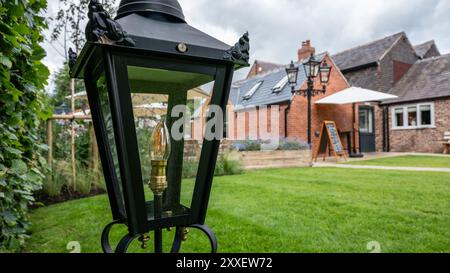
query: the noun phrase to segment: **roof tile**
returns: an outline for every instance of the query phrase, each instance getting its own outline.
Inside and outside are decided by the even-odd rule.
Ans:
[[[290,84],[285,85],[283,89],[279,92],[273,92],[273,87],[282,79],[286,76],[285,66],[281,67],[263,74],[255,76],[246,80],[235,82],[230,92],[230,100],[235,107],[236,110],[255,107],[255,106],[268,105],[291,100],[292,97]],[[300,89],[306,79],[306,76],[303,67],[299,67],[298,83],[295,89]],[[251,88],[261,81],[263,82],[256,92],[247,101],[242,97],[249,92]],[[316,55],[316,59],[321,60],[325,57],[327,53]],[[296,65],[301,66],[303,61],[295,63]]]
[[[418,45],[413,46],[416,52],[416,54],[421,58],[423,58],[431,48],[434,44],[435,46],[435,42],[436,41],[432,40]]]
[[[405,36],[404,31],[399,33],[395,34],[373,42],[350,49],[334,55],[332,57],[335,61],[337,66],[343,71],[353,68],[365,65],[379,61],[384,55],[400,37]]]
[[[438,57],[433,57],[416,62],[411,68],[395,86],[391,89],[389,93],[399,96],[398,99],[386,101],[385,103],[394,103],[411,101],[431,99],[442,97],[450,97],[450,54],[449,54]]]

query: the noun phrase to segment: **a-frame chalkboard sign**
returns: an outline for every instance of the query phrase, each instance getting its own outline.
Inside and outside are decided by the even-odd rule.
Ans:
[[[317,161],[319,154],[324,154],[323,160],[325,160],[327,150],[328,146],[334,154],[337,162],[341,156],[345,160],[347,160],[347,157],[341,141],[339,135],[336,125],[334,121],[324,121],[322,127],[319,138],[319,143],[313,156],[313,161]]]

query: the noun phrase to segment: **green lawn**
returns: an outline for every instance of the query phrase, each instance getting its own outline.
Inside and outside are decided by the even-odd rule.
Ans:
[[[450,173],[413,173],[394,171],[352,170],[332,168],[294,168],[253,171],[239,176],[219,177],[215,179],[207,220],[207,224],[215,231],[219,242],[219,252],[367,252],[367,242],[378,241],[383,252],[450,252]],[[92,198],[74,201],[38,209],[32,214],[31,219],[34,224],[32,237],[27,244],[25,252],[68,252],[65,247],[69,241],[79,241],[83,252],[100,252],[100,236],[102,229],[111,219],[106,195]],[[190,231],[189,240],[183,245],[182,252],[208,252],[208,241],[200,232]],[[126,229],[117,228],[113,233],[115,242]],[[165,232],[166,242],[172,238],[173,232]],[[136,244],[129,251],[141,251]]]
[[[450,156],[446,157],[436,156],[414,156],[402,156],[382,158],[378,159],[357,161],[345,163],[346,164],[356,165],[375,166],[403,167],[423,167],[446,168],[450,168]]]

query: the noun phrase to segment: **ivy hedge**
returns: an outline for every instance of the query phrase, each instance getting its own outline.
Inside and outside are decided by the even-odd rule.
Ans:
[[[41,61],[45,56],[45,50],[39,45],[43,40],[42,32],[46,26],[45,19],[39,15],[47,6],[46,0],[0,0],[0,233],[0,252],[19,250],[27,237],[27,231],[30,224],[27,217],[28,207],[34,203],[33,193],[41,188],[46,163],[41,154],[45,148],[40,139],[39,128],[41,121],[49,117],[49,111],[46,105],[44,86],[50,73]]]

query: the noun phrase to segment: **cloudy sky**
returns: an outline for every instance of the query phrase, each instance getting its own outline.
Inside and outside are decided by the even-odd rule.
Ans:
[[[334,53],[390,35],[398,32],[405,31],[413,44],[419,43],[434,39],[442,53],[450,53],[450,0],[444,0],[290,0],[179,0],[188,22],[195,27],[231,45],[235,43],[245,31],[249,31],[251,40],[251,53],[252,61],[255,59],[279,63],[287,63],[292,59],[296,59],[296,52],[303,40],[310,39],[318,51],[327,51]],[[64,59],[61,54],[63,50],[57,42],[49,43],[44,44],[48,54],[45,62],[53,72],[60,67]],[[59,0],[49,0],[46,16],[54,16],[59,9]],[[238,77],[242,77],[242,71]]]

